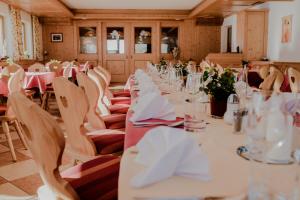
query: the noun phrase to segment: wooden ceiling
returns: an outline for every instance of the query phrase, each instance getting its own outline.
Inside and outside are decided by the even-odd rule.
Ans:
[[[119,17],[121,19],[173,19],[180,20],[188,18],[207,17],[225,17],[258,4],[270,1],[292,1],[290,0],[207,0],[199,1],[200,3],[194,8],[190,10],[106,10],[96,9],[92,10],[86,9],[81,10],[79,9],[72,10],[63,4],[61,0],[0,0],[1,1],[12,5],[20,8],[30,13],[43,17],[69,17],[75,19],[115,19]]]
[[[47,17],[71,17],[74,15],[73,14],[68,7],[64,5],[61,1],[57,0],[0,0],[1,1],[21,9],[38,16]]]

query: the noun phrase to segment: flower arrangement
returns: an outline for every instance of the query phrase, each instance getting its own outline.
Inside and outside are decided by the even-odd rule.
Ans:
[[[202,88],[205,93],[209,95],[217,101],[226,101],[230,94],[235,94],[235,87],[234,89],[235,77],[233,72],[231,69],[227,68],[222,72],[217,68],[215,66],[211,66],[211,67],[205,69],[203,73],[203,79],[204,83]]]
[[[151,36],[151,33],[148,31],[142,30],[139,35],[139,43],[143,43],[143,40],[146,39],[146,38]]]
[[[162,68],[166,69],[168,65],[168,64],[164,57],[162,57],[159,62],[160,63],[156,65],[158,73],[159,72],[163,69]]]
[[[180,70],[181,68],[182,74],[184,77],[188,75],[187,64],[187,63],[178,62],[178,63],[173,66],[176,70]]]
[[[119,40],[120,39],[120,35],[118,31],[117,30],[113,30],[110,34],[113,40],[114,39]]]

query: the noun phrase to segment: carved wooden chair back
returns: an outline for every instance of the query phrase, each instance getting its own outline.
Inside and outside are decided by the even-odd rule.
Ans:
[[[270,73],[265,79],[263,83],[261,83],[260,88],[260,89],[265,90],[272,90],[276,92],[280,92],[280,89],[282,84],[284,80],[284,76],[282,72],[275,67],[270,67]]]
[[[9,96],[9,101],[24,131],[24,135],[30,151],[39,171],[44,184],[50,188],[55,194],[57,199],[80,200],[77,194],[69,184],[69,183],[63,180],[60,175],[59,169],[65,145],[65,140],[61,129],[51,115],[42,109],[36,104],[31,101],[25,96],[20,93],[15,93]]]
[[[293,68],[289,68],[287,73],[288,73],[289,82],[291,90],[293,93],[297,93],[300,92],[300,72]]]
[[[87,120],[90,124],[90,125],[96,129],[105,129],[106,127],[104,122],[101,118],[97,113],[98,108],[99,90],[95,82],[85,74],[81,72],[80,71],[77,75],[77,80],[78,84],[84,91],[87,97],[89,104],[89,109],[87,115],[86,114]]]
[[[72,63],[68,61],[64,61],[62,64],[63,67],[66,68],[64,67],[69,67],[71,64]]]
[[[60,76],[63,69],[62,63],[61,65],[59,62],[53,62],[49,64],[49,69],[51,72],[55,72],[55,73],[57,77]]]
[[[28,68],[28,72],[46,72],[47,70],[47,69],[43,64],[39,63],[35,63]]]
[[[106,105],[110,105],[111,104],[109,99],[105,96],[105,88],[106,84],[104,79],[98,74],[93,70],[89,70],[88,73],[88,77],[95,82],[99,92],[98,105],[97,103],[98,108],[98,112],[99,111],[101,115],[109,115],[111,114],[109,109],[108,109]]]
[[[259,74],[262,79],[266,79],[268,76],[270,72],[270,66],[261,66],[259,69]]]
[[[83,90],[75,85],[75,84],[69,81],[63,77],[56,77],[53,82],[53,86],[58,106],[65,125],[66,126],[67,142],[70,146],[72,152],[79,155],[94,156],[97,154],[94,144],[91,140],[86,134],[87,131],[84,127],[84,123],[86,115],[88,111],[88,102],[85,94]]]
[[[24,84],[25,72],[21,67],[20,69],[11,76],[8,81],[8,88],[9,94],[11,94],[15,92],[24,92],[23,85]]]

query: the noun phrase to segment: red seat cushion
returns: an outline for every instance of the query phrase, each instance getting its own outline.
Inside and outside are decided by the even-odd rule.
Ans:
[[[81,164],[80,164],[68,169],[60,174],[73,188],[77,193],[81,200],[103,199],[108,200],[117,200],[118,190],[118,180],[120,164],[120,157],[114,156],[102,156]]]
[[[125,114],[127,113],[130,106],[127,104],[114,104],[116,105],[112,105],[108,107],[111,113],[113,114],[122,113],[120,114]]]
[[[104,155],[109,154],[115,153],[123,151],[124,147],[124,142],[125,136],[124,132],[113,130],[105,129],[103,130],[102,130],[91,132],[87,134],[91,139],[94,143],[96,147],[98,154]]]
[[[104,120],[105,124],[108,129],[120,129],[125,128],[126,114],[110,114],[112,115],[103,116],[102,119]]]
[[[131,95],[130,96],[130,91],[114,91],[116,92],[112,92],[114,97],[130,97]]]
[[[5,105],[0,105],[0,115],[4,115],[7,109],[7,106]]]
[[[113,97],[115,98],[111,98],[110,100],[112,104],[126,104],[130,105],[131,103],[131,98],[129,97]]]

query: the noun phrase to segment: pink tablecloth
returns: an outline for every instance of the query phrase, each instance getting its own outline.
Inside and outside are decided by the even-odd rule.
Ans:
[[[5,79],[1,78],[0,81],[0,96],[8,96],[8,81]]]
[[[24,81],[24,88],[26,89],[35,88],[39,88],[40,93],[44,93],[47,87],[47,85],[52,83],[54,78],[55,78],[55,73],[53,72],[26,72],[25,78]],[[7,96],[8,96],[9,91],[8,90],[8,80],[6,79],[0,79],[0,95]]]
[[[55,77],[55,72],[26,72],[26,75],[24,81],[24,88],[26,89],[35,88],[39,88],[40,93],[44,93],[47,87],[47,85],[52,83]]]

